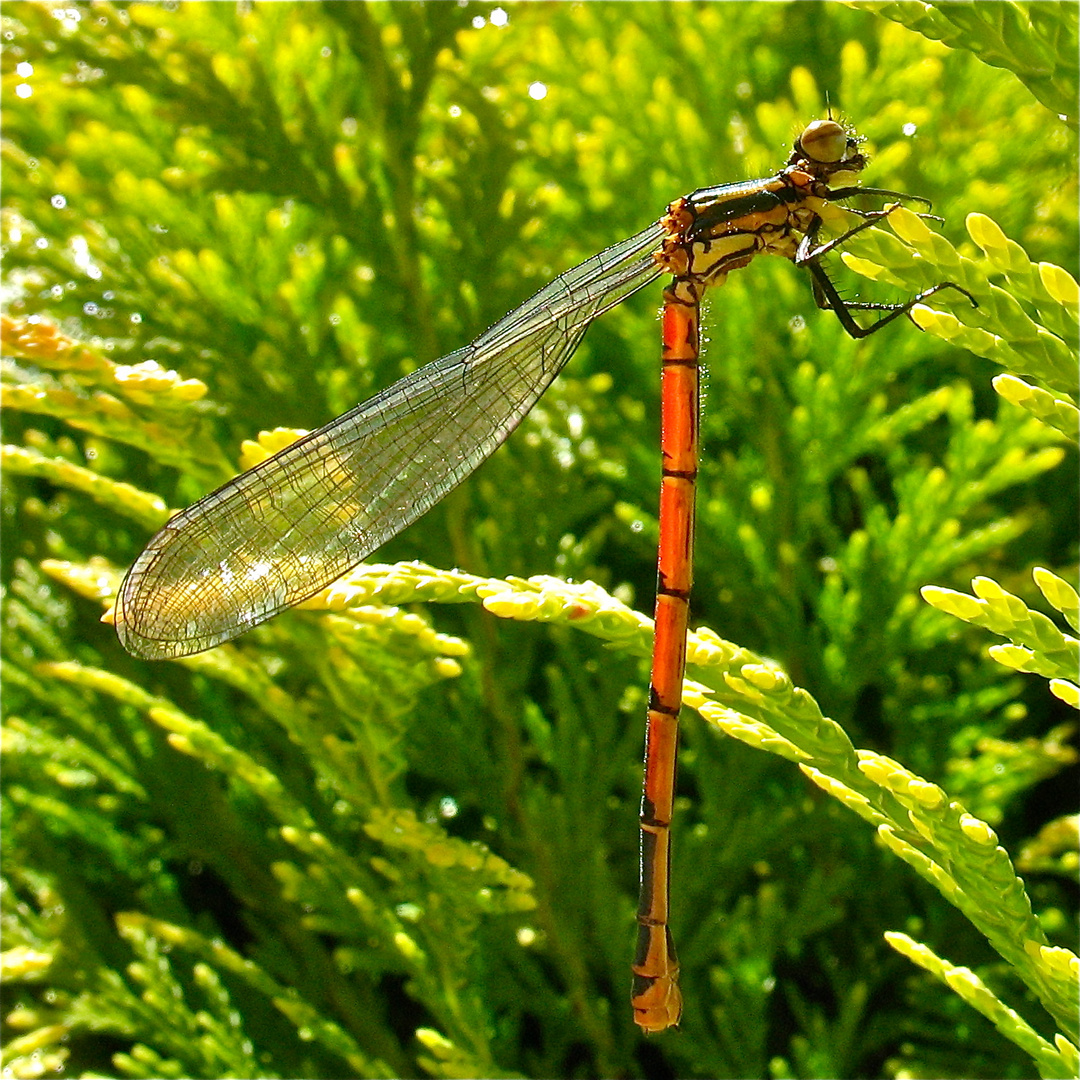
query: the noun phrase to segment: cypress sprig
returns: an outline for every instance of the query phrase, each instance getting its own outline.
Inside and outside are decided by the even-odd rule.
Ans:
[[[126,912],[117,916],[117,925],[122,936],[148,960],[176,947],[202,958],[204,963],[231,973],[270,999],[274,1005],[297,1029],[301,1039],[322,1045],[345,1060],[359,1077],[390,1077],[396,1075],[386,1064],[365,1054],[356,1042],[340,1025],[328,1020],[299,998],[293,989],[280,984],[255,962],[242,956],[219,939],[210,939],[191,929],[144,916],[137,912]],[[160,987],[150,1006],[167,1003],[162,1011],[175,1012],[179,1020],[183,1006],[183,990],[170,975],[168,965],[144,962],[139,972],[143,982],[155,981]],[[236,1074],[253,1077],[267,1075],[265,1062],[252,1063],[251,1071]],[[147,1075],[144,1065],[141,1071],[131,1072],[132,1076]],[[210,1077],[224,1073],[206,1072],[205,1076]]]
[[[197,962],[181,975],[178,969],[185,961],[141,919],[118,915],[117,930],[135,955],[121,978],[110,978],[112,971],[74,1007],[77,1014],[86,1014],[96,1008],[115,1018],[127,1015],[130,1030],[155,1030],[160,1034],[153,1047],[139,1042],[113,1059],[122,1076],[140,1077],[149,1074],[165,1077],[259,1076],[259,1062],[230,995],[213,967]]]
[[[1080,440],[1080,411],[1074,403],[1027,382],[1014,375],[1002,374],[992,379],[992,384],[999,395],[1009,402],[1025,409],[1044,423],[1054,428],[1076,445]]]
[[[416,1030],[415,1037],[428,1053],[418,1056],[418,1061],[431,1077],[441,1077],[445,1080],[465,1080],[482,1074],[513,1080],[523,1075],[515,1072],[498,1072],[484,1073],[480,1064],[472,1055],[437,1031],[431,1028],[421,1027]]]
[[[1075,109],[1075,4],[897,4],[879,10],[949,45],[884,21],[868,5],[515,5],[502,14],[455,4],[56,5],[4,4],[4,298],[5,494],[3,551],[5,956],[4,1067],[14,1075],[235,1076],[1033,1075],[1047,1045],[1008,1041],[920,970],[895,994],[906,968],[880,934],[924,911],[928,942],[970,964],[990,937],[1057,1018],[1074,985],[1068,882],[1075,876],[1076,820],[1031,796],[1074,752],[1045,695],[1021,696],[1030,677],[987,661],[971,631],[918,599],[924,583],[960,588],[976,574],[1008,585],[1032,565],[1069,566],[1073,522],[1064,485],[1076,441],[1075,133],[1028,93],[1041,84]],[[168,664],[135,660],[95,618],[169,508],[186,505],[296,437],[276,423],[314,427],[469,340],[563,270],[652,221],[679,192],[771,174],[806,121],[827,114],[819,73],[828,70],[834,110],[866,137],[868,185],[932,197],[944,224],[897,216],[850,247],[897,290],[836,285],[855,302],[896,301],[947,278],[968,285],[981,306],[942,291],[915,317],[955,344],[901,321],[865,342],[848,341],[795,267],[764,258],[712,291],[703,326],[712,378],[703,396],[695,617],[725,630],[692,634],[686,710],[672,908],[686,1000],[683,1036],[642,1042],[626,1007],[644,688],[655,562],[657,285],[598,319],[571,364],[493,460],[379,556],[419,555],[434,565],[366,567],[224,647]],[[1019,592],[1075,637],[1076,595],[1051,575],[1039,581],[1065,619]],[[1000,360],[999,403],[987,395],[965,340]],[[1039,876],[1033,912],[992,828],[1015,840],[1020,872]],[[1035,642],[996,638],[1005,649],[1060,653],[1019,615]],[[910,865],[941,889],[909,901]],[[789,760],[856,814],[814,797]],[[977,975],[1018,1009],[990,962]],[[1050,689],[1076,702],[1075,677],[1052,677]]]
[[[1002,1034],[1022,1048],[1036,1062],[1041,1078],[1067,1080],[1077,1075],[1080,1061],[1076,1045],[1060,1034],[1055,1037],[1055,1045],[1044,1039],[1016,1012],[1002,1003],[989,987],[969,968],[953,965],[942,959],[926,946],[899,932],[886,932],[885,939],[900,953],[944,982],[971,1006],[991,1021]]]
[[[1068,118],[1072,126],[1076,127],[1078,90],[1075,58],[1077,47],[1077,14],[1075,9],[1050,15],[1037,3],[1015,3],[986,5],[975,3],[934,2],[915,4],[885,0],[863,3],[858,6],[894,20],[927,37],[955,48],[971,50],[986,63],[1011,71],[1021,79],[1035,97],[1052,111]]]
[[[160,526],[167,517],[167,509],[163,499],[124,482],[114,480],[90,469],[62,458],[49,457],[30,446],[4,445],[0,450],[0,463],[14,474],[50,481],[57,487],[84,493],[104,508],[129,518],[147,529],[154,529]]]
[[[132,365],[117,364],[80,341],[63,334],[56,325],[35,315],[21,320],[0,316],[3,350],[3,408],[60,419],[80,431],[126,444],[144,451],[163,464],[183,467],[205,482],[220,481],[231,469],[217,450],[217,444],[205,425],[205,406],[192,408],[206,396],[208,387],[198,379],[186,378],[149,360]],[[14,360],[24,360],[32,367],[19,367]]]
[[[895,237],[879,229],[867,230],[855,237],[843,256],[844,262],[860,274],[918,292],[942,280],[950,280],[970,291],[979,305],[975,307],[961,295],[946,290],[932,297],[932,306],[921,305],[912,310],[912,318],[921,328],[991,360],[1016,374],[1031,374],[1076,405],[1077,282],[1062,268],[1045,264],[1036,273],[1026,256],[1018,260],[1000,228],[983,214],[968,215],[968,231],[975,243],[987,245],[987,267],[959,253],[942,234],[930,228],[917,214],[899,206],[887,218]],[[1035,317],[1026,312],[1014,294],[988,280],[987,269],[1002,273],[1011,291],[1014,273],[1018,280],[1017,295],[1031,294]]]
[[[1058,681],[1074,680],[1080,663],[1080,640],[1059,630],[1047,616],[1032,610],[1019,598],[1009,593],[990,578],[980,577],[972,580],[973,596],[935,586],[925,586],[921,591],[925,600],[937,609],[1009,639],[1009,644],[992,646],[988,654],[1002,664],[1021,671],[1037,673]],[[1036,568],[1035,578],[1047,600],[1064,613],[1068,612],[1075,619],[1077,593],[1068,584],[1044,568]]]
[[[449,984],[460,982],[463,958],[470,939],[470,928],[481,915],[520,913],[534,907],[529,879],[479,844],[453,839],[436,825],[420,822],[409,812],[371,810],[363,830],[386,850],[405,853],[406,863],[383,856],[371,860],[375,878],[342,848],[290,794],[276,775],[200,721],[186,715],[174,705],[109,672],[67,662],[40,666],[43,674],[134,706],[167,732],[169,744],[234,780],[258,799],[278,823],[280,837],[306,861],[303,868],[280,858],[272,865],[284,899],[309,913],[300,922],[312,934],[336,934],[347,940],[357,935],[357,915],[364,917],[369,951],[378,940],[383,961],[406,968],[432,1010],[451,1009],[445,1019],[452,1031],[470,1031],[480,1022],[477,1001],[458,992],[448,994]],[[275,997],[275,1004],[305,1030],[321,1030],[327,1046],[347,1056],[354,1051],[340,1040],[343,1033],[303,1001]],[[428,897],[414,916],[395,916],[383,900],[370,902],[373,891],[386,890],[378,876],[385,877],[396,894]],[[39,815],[79,828],[84,821],[60,802],[37,800],[34,808]],[[310,752],[319,754],[321,768],[334,759],[333,745],[321,750],[314,742]],[[343,769],[333,780],[344,791],[351,774]],[[165,1076],[173,1068],[163,1058],[154,1065]],[[457,896],[454,906],[443,910],[442,896]],[[359,962],[363,952],[346,947],[345,951]],[[132,1058],[138,1061],[153,1051],[146,1049]],[[359,1075],[383,1075],[366,1068]]]
[[[1074,981],[1029,952],[1027,943],[1047,944],[1022,883],[992,829],[946,796],[943,790],[882,755],[855,750],[841,728],[822,714],[810,694],[792,685],[782,669],[703,630],[689,636],[688,662],[700,683],[688,683],[684,701],[735,738],[795,761],[809,777],[877,827],[884,842],[931,882],[976,925],[1067,1030],[1071,1022]],[[421,598],[455,602],[484,597],[485,606],[502,617],[564,623],[613,642],[637,655],[647,652],[650,629],[641,618],[591,583],[573,586],[551,578],[499,581],[457,573],[446,575],[416,563],[355,573],[347,586],[366,599],[382,593],[400,603]]]
[[[65,1044],[70,1040],[71,1028],[65,1024],[52,1024],[36,1028],[26,1034],[12,1038],[5,1044],[0,1061],[6,1073],[15,1078],[42,1076],[51,1073],[59,1075],[63,1073],[71,1051]],[[18,1029],[20,1017],[16,1016],[12,1025],[10,1013],[7,1021],[10,1027]],[[4,974],[5,982],[10,978],[5,965]]]

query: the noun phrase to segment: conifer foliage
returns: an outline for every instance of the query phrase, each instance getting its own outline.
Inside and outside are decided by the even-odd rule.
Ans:
[[[1077,6],[1069,4],[66,3],[15,1],[3,7],[3,549],[3,1064],[6,1076],[335,1077],[351,1076],[1060,1077],[1077,1075],[1075,712],[1077,705]],[[675,837],[674,911],[686,1003],[681,1033],[644,1040],[627,1004],[636,886],[637,804],[657,532],[659,293],[647,289],[603,317],[523,426],[474,477],[366,564],[304,605],[228,645],[175,663],[134,661],[102,622],[125,568],[171,512],[413,369],[462,345],[561,271],[649,224],[680,193],[775,172],[803,124],[826,113],[826,101],[866,137],[867,184],[927,196],[941,223],[903,211],[857,237],[831,270],[845,296],[893,301],[946,278],[969,289],[979,306],[947,292],[866,342],[849,341],[794,266],[761,259],[709,297],[696,581]]]

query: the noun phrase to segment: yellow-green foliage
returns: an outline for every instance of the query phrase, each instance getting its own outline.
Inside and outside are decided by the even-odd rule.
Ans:
[[[4,1070],[15,1077],[765,1076],[1060,1077],[1077,1075],[1074,734],[1077,699],[1077,285],[1076,4],[370,4],[338,3],[3,5],[4,499]],[[494,459],[399,539],[309,602],[225,647],[169,664],[135,662],[103,622],[124,569],[170,513],[422,363],[460,346],[563,269],[645,226],[686,190],[776,171],[802,124],[826,112],[826,96],[866,136],[867,184],[929,197],[941,223],[898,209],[833,261],[836,283],[851,299],[893,301],[948,278],[978,301],[945,290],[879,335],[856,343],[814,305],[806,275],[775,259],[738,272],[709,299],[696,578],[675,846],[673,919],[687,1001],[682,1034],[643,1040],[627,1004],[636,886],[637,807],[656,540],[658,289],[646,290],[599,320],[564,374]]]

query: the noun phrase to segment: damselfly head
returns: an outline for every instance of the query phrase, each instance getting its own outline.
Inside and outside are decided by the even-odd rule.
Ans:
[[[810,174],[831,184],[858,184],[857,176],[867,164],[867,157],[858,151],[861,140],[854,132],[831,118],[813,121],[806,127],[795,142],[788,166]]]
[[[802,132],[795,144],[795,153],[817,163],[826,164],[838,163],[851,153],[857,151],[857,139],[850,135],[841,124],[831,119],[813,121]]]

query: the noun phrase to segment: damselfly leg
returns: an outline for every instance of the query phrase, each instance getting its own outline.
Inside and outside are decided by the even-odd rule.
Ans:
[[[907,313],[934,294],[946,289],[952,289],[962,294],[977,308],[977,302],[970,292],[956,283],[948,281],[940,282],[901,303],[888,303],[844,300],[821,264],[823,257],[841,246],[857,234],[881,221],[894,211],[898,203],[880,210],[872,211],[845,210],[856,213],[864,219],[847,231],[827,242],[816,246],[816,240],[822,225],[822,218],[816,218],[808,228],[799,245],[793,261],[810,272],[815,302],[819,308],[834,311],[845,331],[854,338],[859,339],[869,336]],[[880,311],[888,313],[868,327],[859,326],[852,315],[852,311]],[[853,189],[864,195],[866,190]],[[891,196],[895,192],[882,192]]]

